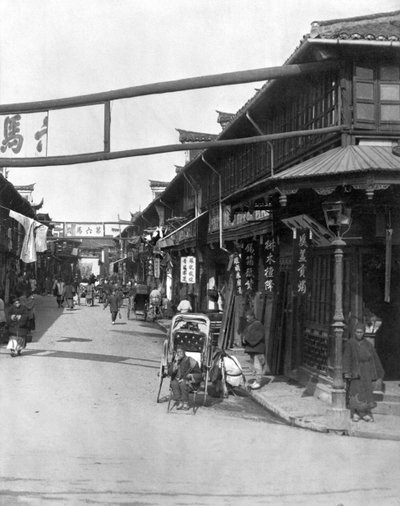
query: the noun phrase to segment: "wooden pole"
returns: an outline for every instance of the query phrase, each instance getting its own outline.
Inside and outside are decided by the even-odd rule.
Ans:
[[[112,152],[99,152],[74,155],[57,156],[22,158],[6,158],[0,157],[0,165],[8,167],[22,167],[55,166],[97,162],[132,157],[153,155],[163,153],[180,151],[201,150],[212,148],[219,148],[250,144],[297,137],[303,137],[341,132],[345,127],[340,126],[336,126],[317,129],[287,132],[260,136],[260,135],[249,137],[214,141],[196,142],[181,144],[166,145]]]
[[[256,69],[188,78],[170,81],[142,85],[104,92],[65,98],[33,102],[17,103],[0,105],[0,114],[21,113],[25,112],[44,111],[51,109],[58,109],[98,104],[114,100],[150,95],[221,86],[248,83],[280,78],[286,78],[331,70],[338,68],[339,63],[334,61],[325,61],[300,64],[294,64],[275,67]]]

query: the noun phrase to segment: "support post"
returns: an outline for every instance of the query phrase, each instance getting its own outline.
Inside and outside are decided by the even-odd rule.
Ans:
[[[342,239],[338,237],[331,243],[335,248],[335,266],[334,270],[335,308],[332,325],[334,334],[334,355],[332,393],[332,402],[331,407],[328,411],[328,415],[330,420],[331,428],[335,430],[341,430],[346,428],[348,423],[348,412],[346,408],[346,395],[343,374],[343,363],[342,359],[343,353],[343,336],[344,330],[343,299],[343,248],[346,244]]]

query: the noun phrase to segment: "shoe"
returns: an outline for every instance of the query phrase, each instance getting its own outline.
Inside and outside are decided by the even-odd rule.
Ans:
[[[116,322],[112,321],[112,325],[116,324],[114,323]]]
[[[261,388],[261,384],[256,381],[254,382],[250,385],[249,386],[250,389],[255,390]]]
[[[186,411],[190,409],[190,407],[188,403],[183,403],[183,405],[181,409]]]
[[[183,409],[184,405],[182,402],[178,402],[177,406],[176,404],[176,409],[179,410]]]
[[[360,420],[360,416],[359,415],[355,413],[355,414],[352,415],[352,421],[357,422]]]
[[[372,416],[370,415],[366,415],[361,418],[366,422],[373,422],[374,420]]]

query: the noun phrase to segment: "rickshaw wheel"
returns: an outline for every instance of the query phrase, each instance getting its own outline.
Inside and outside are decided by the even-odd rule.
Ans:
[[[160,398],[162,387],[164,376],[164,366],[162,362],[161,361],[159,372],[159,384],[157,396],[157,403],[161,402],[160,401]]]
[[[203,407],[204,405],[205,407],[207,398],[208,390],[209,372],[209,368],[207,367],[206,371],[205,380],[204,390]]]
[[[168,373],[167,368],[168,370],[168,340],[166,339],[163,344],[163,353],[160,364],[159,373],[158,372],[159,378],[159,383],[157,397],[157,403],[161,402],[160,401],[160,397],[164,378],[167,377]]]

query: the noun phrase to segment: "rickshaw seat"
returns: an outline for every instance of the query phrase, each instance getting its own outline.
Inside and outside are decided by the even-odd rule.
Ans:
[[[203,351],[205,341],[205,337],[204,333],[195,331],[183,330],[178,330],[174,332],[174,349],[176,350],[177,346],[182,346],[186,352],[202,353]]]

